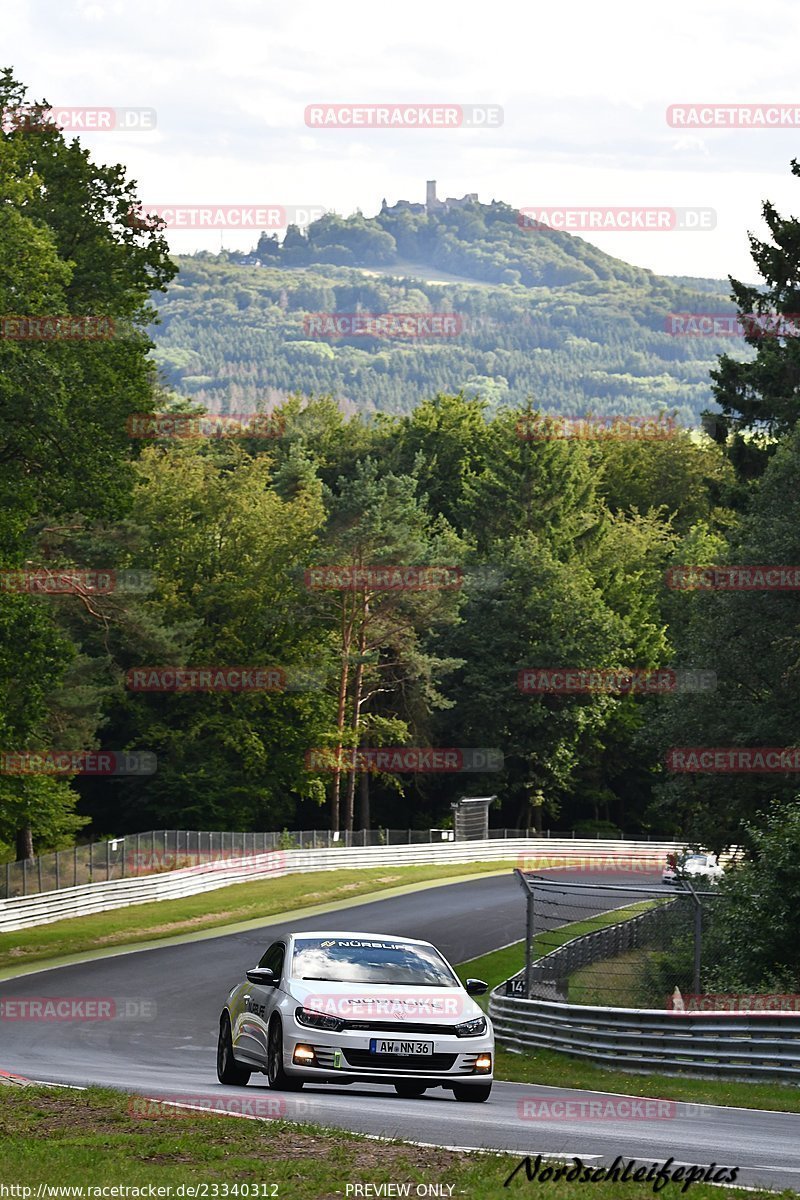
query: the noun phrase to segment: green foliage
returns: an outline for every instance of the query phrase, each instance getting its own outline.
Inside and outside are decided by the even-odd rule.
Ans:
[[[770,241],[763,241],[750,234],[751,255],[763,283],[752,287],[731,279],[732,296],[745,322],[751,322],[745,339],[755,350],[755,356],[745,363],[723,354],[716,370],[712,372],[714,397],[722,411],[713,424],[715,436],[722,444],[733,435],[733,451],[745,476],[760,473],[773,447],[768,439],[785,435],[793,429],[800,418],[800,340],[797,335],[797,315],[800,311],[800,221],[794,217],[783,218],[768,200],[762,207],[762,215],[770,234]],[[779,337],[775,332],[775,317],[786,317],[785,332]],[[792,175],[800,179],[800,163],[795,158],[791,164]],[[743,433],[768,435],[766,439],[743,437]],[[765,326],[758,321],[757,317],[765,317]]]
[[[174,275],[164,239],[154,229],[134,230],[126,219],[136,196],[121,167],[95,165],[76,140],[70,142],[40,114],[0,135],[0,312],[25,318],[49,316],[103,318],[114,336],[94,339],[0,339],[0,563],[3,567],[37,569],[48,556],[48,531],[61,524],[119,519],[127,506],[132,479],[126,417],[152,408],[154,375],[145,328],[154,316],[149,297]],[[14,751],[81,748],[91,744],[101,716],[100,693],[92,666],[58,602],[1,592],[0,597],[0,747]],[[0,783],[0,824],[4,841],[23,834],[27,851],[32,833],[43,847],[52,846],[85,823],[71,814],[77,797],[64,779],[3,777]],[[0,109],[5,113],[25,105],[25,90],[7,69],[0,73]]]
[[[797,913],[800,902],[800,807],[795,796],[790,802],[774,802],[760,820],[759,827],[750,824],[745,832],[748,855],[746,860],[726,873],[719,885],[720,894],[712,909],[712,920],[704,951],[706,964],[704,983],[706,990],[719,992],[764,991],[796,993],[800,987],[800,942],[797,937]]]
[[[574,822],[572,829],[577,835],[585,837],[591,837],[597,835],[601,838],[611,838],[618,837],[622,831],[613,822],[605,820],[586,819]]]
[[[492,407],[522,405],[532,395],[541,409],[574,418],[585,414],[643,416],[672,413],[683,426],[695,425],[712,400],[708,372],[730,339],[673,336],[666,331],[669,312],[708,310],[708,294],[613,259],[571,235],[520,229],[507,207],[477,206],[469,240],[454,238],[451,213],[418,219],[416,234],[404,241],[393,224],[400,257],[394,269],[346,248],[317,243],[321,233],[312,225],[307,239],[298,230],[287,236],[279,255],[267,253],[260,268],[238,264],[234,255],[179,257],[180,285],[160,302],[160,325],[152,329],[155,359],[170,386],[219,411],[236,411],[298,392],[307,396],[330,395],[362,412],[404,415],[438,391],[482,398]],[[456,313],[460,323],[456,335],[413,338],[365,335],[325,337],[314,331],[315,313]],[[323,218],[324,227],[353,228],[354,246],[368,227],[383,238],[382,219],[358,217],[351,226],[340,218]],[[439,277],[444,269],[462,280],[443,284]],[[509,268],[521,277],[510,284]],[[720,311],[733,305],[715,300]]]
[[[652,732],[663,755],[670,746],[752,746],[791,747],[800,744],[800,676],[796,666],[800,649],[800,594],[795,590],[697,590],[672,593],[668,606],[678,665],[716,671],[717,690],[663,699]],[[724,543],[697,526],[675,560],[707,566],[724,564],[791,565],[800,562],[800,492],[796,486],[800,468],[800,427],[780,442],[753,494],[749,508]],[[657,813],[672,813],[683,829],[715,849],[735,842],[743,822],[757,819],[775,797],[792,798],[797,787],[790,774],[699,774],[676,774],[660,785]]]

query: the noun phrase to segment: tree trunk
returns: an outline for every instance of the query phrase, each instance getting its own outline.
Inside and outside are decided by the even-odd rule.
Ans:
[[[370,807],[369,773],[365,771],[361,773],[359,791],[359,819],[362,830],[369,830],[371,822]]]
[[[341,773],[342,739],[345,721],[347,689],[349,680],[349,654],[352,641],[352,615],[349,621],[346,613],[347,603],[346,597],[342,606],[342,663],[340,677],[337,711],[337,735],[338,735],[331,802],[331,830],[338,833],[340,822],[340,795]]]
[[[33,859],[34,853],[32,830],[30,826],[26,826],[16,831],[16,855],[17,861],[20,861]]]
[[[363,607],[358,639],[358,660],[354,678],[352,705],[352,741],[354,761],[348,779],[344,821],[345,829],[352,831],[353,827],[356,774],[355,764],[359,745],[360,711],[362,700],[364,665],[364,657],[366,649],[369,604],[365,599]]]

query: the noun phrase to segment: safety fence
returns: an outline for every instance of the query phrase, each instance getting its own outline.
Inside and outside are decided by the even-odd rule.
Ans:
[[[434,844],[454,840],[454,829],[377,829],[350,831],[309,830],[273,832],[246,832],[171,830],[149,831],[83,845],[25,860],[0,864],[0,900],[104,881],[148,874],[193,865],[225,856],[233,857],[279,850]],[[526,836],[517,829],[493,829],[487,834],[490,840],[507,840]],[[637,841],[650,841],[650,837],[640,836]],[[570,835],[556,834],[558,841]],[[659,843],[665,839],[655,836],[654,842]],[[602,841],[615,840],[604,835]]]
[[[712,1077],[722,1074],[746,1079],[761,1078],[800,1081],[800,1013],[770,1012],[689,1012],[576,1005],[505,995],[503,984],[490,997],[489,1010],[498,1043],[512,1050],[552,1049],[605,1066],[632,1071],[672,1074],[684,1073]]]
[[[618,865],[621,870],[637,869],[643,861],[655,868],[671,852],[684,848],[675,842],[605,841],[594,839],[534,839],[517,837],[476,841],[354,847],[273,850],[238,853],[235,849],[222,851],[212,860],[141,876],[131,875],[32,895],[0,900],[0,932],[26,928],[70,917],[111,910],[133,904],[192,895],[251,880],[315,871],[423,864],[465,864],[483,862],[536,865],[543,869],[560,865],[588,871]]]
[[[630,918],[590,932],[569,941],[535,961],[530,968],[529,994],[531,998],[567,1002],[570,975],[581,968],[651,944],[669,928],[671,917],[675,909],[685,907],[685,897],[674,897]],[[510,995],[524,994],[525,973],[524,969],[506,982],[506,990]]]

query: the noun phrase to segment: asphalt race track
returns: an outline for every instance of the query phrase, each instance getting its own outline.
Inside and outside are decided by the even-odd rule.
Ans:
[[[260,929],[67,966],[0,983],[0,1000],[40,997],[114,998],[119,1016],[112,1020],[39,1021],[33,1020],[0,1021],[0,1069],[48,1082],[107,1085],[159,1098],[230,1098],[231,1108],[252,1103],[256,1112],[445,1147],[486,1148],[520,1154],[578,1155],[587,1163],[609,1162],[619,1155],[648,1163],[673,1157],[676,1164],[739,1166],[738,1184],[800,1189],[800,1115],[679,1103],[658,1118],[526,1118],[524,1100],[607,1101],[605,1094],[496,1082],[489,1102],[478,1106],[458,1102],[438,1088],[420,1099],[400,1099],[393,1090],[374,1086],[306,1086],[300,1094],[270,1092],[264,1076],[254,1075],[247,1089],[223,1088],[216,1081],[215,1056],[218,1017],[226,992],[256,962],[282,925],[271,923]],[[451,961],[460,962],[524,937],[524,897],[511,873],[362,904],[294,923],[294,928],[348,930],[422,937],[435,943]],[[597,893],[596,911],[623,904],[623,894]],[[604,883],[652,883],[655,876],[605,876]],[[549,877],[571,878],[568,872],[550,873]]]

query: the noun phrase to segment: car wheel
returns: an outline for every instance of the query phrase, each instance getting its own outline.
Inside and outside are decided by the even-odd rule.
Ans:
[[[393,1084],[398,1095],[404,1098],[417,1098],[421,1096],[426,1092],[426,1086],[413,1081],[400,1081]]]
[[[230,1021],[227,1013],[224,1013],[220,1021],[217,1054],[217,1075],[221,1084],[245,1087],[251,1076],[251,1070],[237,1063],[234,1057]]]
[[[270,1025],[268,1039],[267,1074],[270,1088],[277,1090],[292,1091],[300,1091],[303,1086],[303,1081],[287,1075],[283,1065],[283,1038],[282,1025],[279,1018],[275,1017]]]
[[[492,1082],[490,1081],[479,1085],[455,1084],[453,1087],[454,1096],[457,1101],[470,1102],[484,1102],[489,1098],[492,1088]]]

